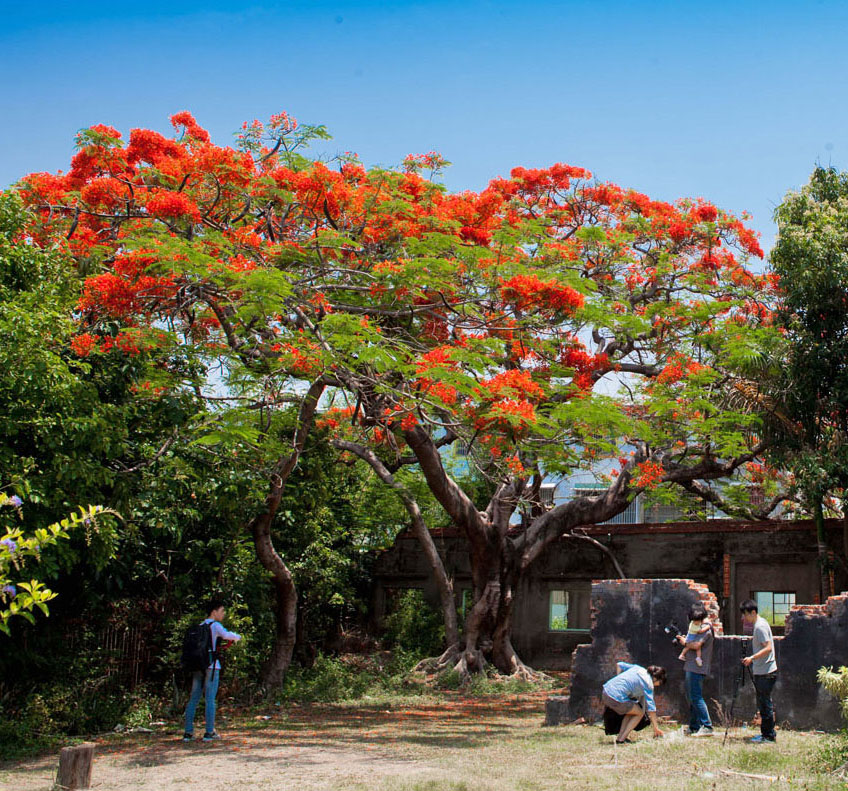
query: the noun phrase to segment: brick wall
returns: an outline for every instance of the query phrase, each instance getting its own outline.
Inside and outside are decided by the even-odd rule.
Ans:
[[[740,635],[724,635],[715,595],[705,586],[686,579],[630,579],[594,581],[592,588],[591,643],[577,647],[572,658],[571,695],[567,698],[553,698],[548,701],[546,721],[549,725],[570,721],[580,716],[595,720],[601,713],[600,688],[616,671],[615,662],[622,660],[645,665],[656,664],[666,668],[669,681],[656,692],[658,711],[688,722],[688,704],[685,697],[683,664],[677,658],[681,648],[670,641],[662,628],[672,621],[682,630],[690,604],[703,601],[717,634],[711,676],[705,681],[704,690],[715,724],[719,724],[717,705],[728,711],[739,679],[740,659],[750,653],[750,639]],[[779,673],[774,695],[778,722],[790,727],[836,729],[841,723],[838,704],[816,683],[816,672],[820,666],[848,665],[848,592],[830,598],[824,605],[803,605],[794,607],[786,620],[786,636],[775,639]],[[740,688],[734,711],[735,719],[750,719],[756,711],[753,687],[749,682]]]

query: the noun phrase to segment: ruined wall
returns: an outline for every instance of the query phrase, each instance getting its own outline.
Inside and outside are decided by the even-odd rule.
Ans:
[[[815,527],[810,521],[747,523],[718,519],[711,522],[638,525],[602,525],[586,527],[586,532],[612,549],[629,578],[693,578],[717,593],[726,632],[741,632],[737,605],[755,590],[794,590],[799,603],[816,601],[819,581]],[[589,598],[592,580],[608,578],[616,573],[606,554],[583,542],[565,539],[548,546],[515,590],[515,612],[512,642],[522,659],[538,669],[569,669],[575,646],[589,640],[588,632],[577,630],[555,632],[548,629],[549,591],[567,588],[574,597]],[[393,547],[377,557],[374,569],[375,585],[371,610],[372,626],[378,630],[387,607],[387,591],[413,587],[422,589],[435,608],[439,606],[438,593],[419,543],[409,531],[399,536]],[[433,535],[460,604],[463,589],[471,589],[467,544],[456,529],[435,530]],[[828,544],[833,547],[841,545],[842,521],[828,520]],[[839,568],[835,575],[836,590],[848,589],[848,576]],[[685,612],[673,616],[684,622]]]
[[[592,643],[579,646],[573,654],[571,696],[548,699],[546,724],[557,724],[583,717],[592,720],[601,716],[601,686],[616,673],[615,662],[622,660],[644,665],[655,664],[665,667],[669,678],[656,695],[658,713],[688,721],[688,704],[685,697],[683,664],[677,658],[681,648],[669,640],[662,627],[673,621],[683,629],[689,605],[699,600],[704,601],[717,632],[711,677],[705,680],[704,691],[715,723],[722,721],[717,707],[729,711],[739,672],[741,657],[750,653],[750,638],[734,635],[722,635],[715,597],[706,587],[689,580],[671,579],[657,580],[603,580],[592,585]],[[829,598],[826,604],[796,606],[787,618],[786,636],[775,638],[779,674],[773,695],[778,723],[795,728],[837,729],[841,724],[838,703],[816,684],[815,675],[820,666],[848,665],[848,593]],[[742,720],[752,718],[756,710],[754,691],[749,678],[740,690],[733,717]]]

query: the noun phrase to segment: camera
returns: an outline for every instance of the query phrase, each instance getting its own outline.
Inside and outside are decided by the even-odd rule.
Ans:
[[[673,643],[677,643],[677,637],[681,635],[682,631],[672,622],[665,626],[663,630]]]

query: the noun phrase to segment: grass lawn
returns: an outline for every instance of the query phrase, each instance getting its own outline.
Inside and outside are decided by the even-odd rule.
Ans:
[[[782,731],[777,745],[760,747],[745,743],[750,731],[733,731],[726,747],[719,737],[698,740],[679,737],[653,741],[648,728],[633,745],[618,747],[595,726],[542,727],[545,693],[467,698],[451,693],[435,696],[362,700],[349,704],[319,704],[270,708],[220,721],[223,742],[183,744],[179,740],[181,729],[177,721],[152,733],[101,737],[92,782],[99,791],[176,789],[195,784],[205,791],[267,789],[362,791],[542,791],[568,789],[616,789],[660,791],[684,789],[846,789],[846,784],[826,772],[819,758],[822,746],[836,742],[834,736]],[[52,755],[0,768],[0,788],[32,791],[49,788],[58,759]],[[750,778],[728,772],[771,776],[776,780]]]

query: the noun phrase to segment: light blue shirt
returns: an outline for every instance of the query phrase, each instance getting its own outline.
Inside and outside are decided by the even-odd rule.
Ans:
[[[639,702],[644,699],[646,711],[656,711],[653,680],[646,670],[641,666],[624,662],[617,662],[619,673],[604,684],[603,691],[613,699],[619,702]]]
[[[239,634],[226,630],[219,621],[207,618],[201,623],[206,624],[210,624],[211,628],[212,642],[212,650],[215,651],[219,639],[230,641],[238,641],[242,638]],[[214,664],[214,669],[220,670],[221,666],[220,661],[216,660]],[[213,664],[210,664],[209,668],[213,668]]]

